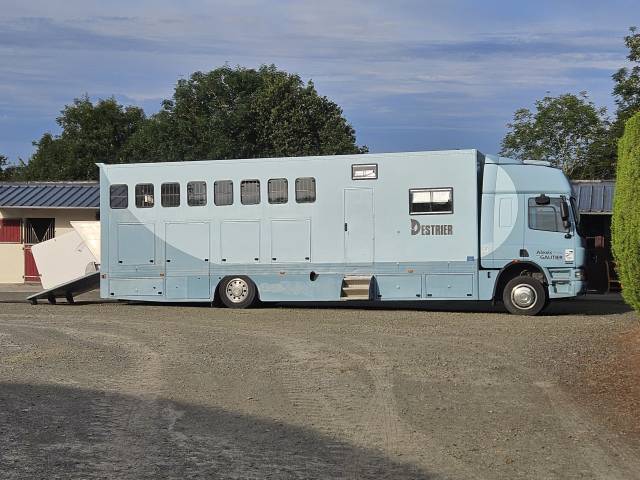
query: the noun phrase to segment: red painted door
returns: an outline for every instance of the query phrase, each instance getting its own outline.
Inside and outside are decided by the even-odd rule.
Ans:
[[[21,231],[22,223],[20,219],[0,219],[0,243],[21,243]]]
[[[31,249],[31,245],[24,245],[24,259],[25,273],[24,278],[25,282],[40,282],[40,275],[37,268]]]

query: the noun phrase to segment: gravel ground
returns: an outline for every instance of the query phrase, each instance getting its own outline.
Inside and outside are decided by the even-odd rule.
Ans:
[[[567,301],[553,305],[545,317],[513,317],[483,304],[449,305],[455,311],[425,310],[420,304],[396,305],[392,308],[276,306],[240,311],[192,306],[101,303],[90,295],[77,305],[30,305],[19,302],[26,294],[0,292],[0,479],[63,478],[239,478],[477,478],[640,479],[640,437],[639,416],[640,339],[637,317],[616,298]]]

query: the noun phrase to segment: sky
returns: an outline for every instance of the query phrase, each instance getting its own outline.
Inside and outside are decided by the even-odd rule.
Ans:
[[[93,100],[114,96],[120,103],[142,106],[148,115],[158,111],[162,99],[171,97],[176,81],[196,71],[208,71],[225,64],[251,67],[269,63],[314,82],[318,91],[340,105],[357,134],[357,142],[375,152],[476,148],[486,153],[497,153],[515,109],[533,106],[534,101],[548,94],[588,91],[595,104],[608,107],[613,114],[611,74],[626,63],[623,38],[634,21],[640,25],[638,1],[466,0],[346,0],[298,1],[112,0],[108,2],[81,0],[0,0],[0,152],[14,161],[31,157],[34,142],[45,132],[60,133],[55,120],[62,108],[86,92]]]

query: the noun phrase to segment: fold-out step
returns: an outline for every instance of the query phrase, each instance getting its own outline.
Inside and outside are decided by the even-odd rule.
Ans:
[[[342,280],[341,299],[344,300],[370,300],[371,296],[371,284],[373,276],[371,275],[360,275],[346,276]]]

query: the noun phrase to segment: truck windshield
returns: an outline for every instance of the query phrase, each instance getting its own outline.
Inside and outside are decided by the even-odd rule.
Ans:
[[[579,211],[575,197],[570,197],[570,203],[573,216],[576,228],[576,230],[578,234],[582,235],[580,219],[580,215]]]

